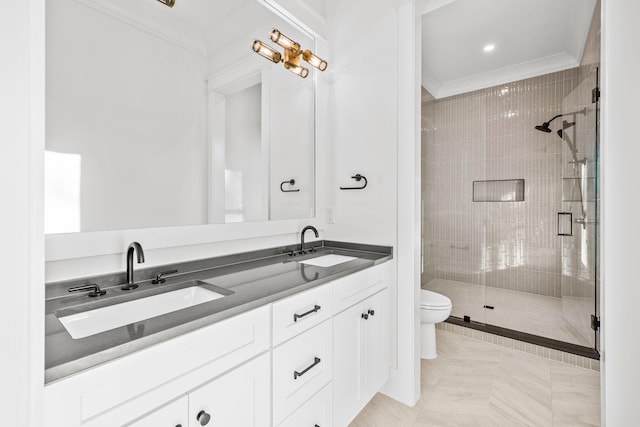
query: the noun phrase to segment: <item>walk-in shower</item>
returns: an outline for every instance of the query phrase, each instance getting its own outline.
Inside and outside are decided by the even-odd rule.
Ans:
[[[425,91],[423,95],[423,264],[422,287],[448,296],[453,301],[452,322],[472,327],[480,325],[495,333],[590,357],[597,357],[597,336],[594,328],[598,315],[596,300],[598,282],[598,155],[597,140],[598,102],[592,102],[592,90],[597,87],[597,71],[577,68],[437,100]]]

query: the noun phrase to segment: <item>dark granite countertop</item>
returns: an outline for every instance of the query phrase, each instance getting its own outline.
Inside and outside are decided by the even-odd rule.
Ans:
[[[392,259],[392,247],[387,247],[328,241],[316,241],[308,244],[315,252],[305,255],[289,256],[289,251],[298,249],[298,245],[255,251],[158,267],[136,271],[138,289],[123,292],[119,287],[124,281],[124,273],[100,276],[47,284],[45,327],[45,383],[49,383],[169,339],[303,291]],[[232,292],[228,296],[79,339],[73,339],[58,318],[68,315],[108,306],[192,286],[194,280],[220,288],[224,292]],[[328,254],[339,254],[358,258],[330,267],[319,267],[298,263],[304,260]],[[97,283],[108,292],[104,297],[92,298],[82,295],[68,296],[67,288],[89,283]],[[180,273],[168,277],[165,283],[157,285],[151,284],[151,280],[158,272],[177,269]]]

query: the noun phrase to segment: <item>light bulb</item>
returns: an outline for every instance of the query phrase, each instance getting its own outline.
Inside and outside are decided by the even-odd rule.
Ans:
[[[303,59],[311,65],[315,67],[321,71],[325,71],[326,70],[328,65],[326,61],[320,58],[307,49],[303,53]]]
[[[308,69],[290,62],[285,62],[284,67],[285,65],[285,68],[297,75],[303,78],[307,77],[309,73]]]
[[[283,34],[278,30],[274,28],[270,34],[270,38],[273,42],[286,49],[290,49],[297,52],[300,48],[300,45],[288,37]]]
[[[271,61],[275,63],[279,63],[282,57],[281,53],[276,51],[270,47],[258,40],[254,40],[252,46],[252,50],[262,56]]]

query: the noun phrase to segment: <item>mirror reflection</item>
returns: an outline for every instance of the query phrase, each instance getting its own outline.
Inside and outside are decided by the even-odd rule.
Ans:
[[[314,70],[304,79],[252,52],[254,39],[266,40],[274,27],[303,46],[314,49],[314,39],[277,15],[257,0],[193,0],[177,2],[172,9],[154,0],[134,1],[124,0],[54,0],[47,3],[47,72],[45,180],[45,230],[48,234],[239,222],[310,218],[314,216]]]

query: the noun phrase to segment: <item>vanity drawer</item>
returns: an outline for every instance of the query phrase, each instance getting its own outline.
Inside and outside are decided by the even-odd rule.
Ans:
[[[383,263],[383,264],[366,269],[337,280],[333,282],[333,291],[334,313],[340,312],[374,294],[386,287],[389,277],[389,263]]]
[[[289,339],[317,325],[331,317],[333,312],[332,307],[332,285],[324,285],[279,301],[273,304],[273,346],[276,346]]]
[[[332,320],[327,320],[273,350],[273,369],[272,373],[273,393],[273,409],[274,425],[278,424],[331,381],[333,373],[333,325]]]
[[[295,427],[308,426],[329,427],[333,426],[333,385],[330,383],[308,401],[282,422],[278,427]]]

